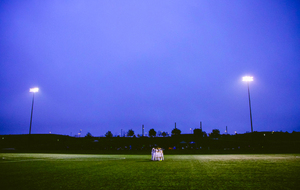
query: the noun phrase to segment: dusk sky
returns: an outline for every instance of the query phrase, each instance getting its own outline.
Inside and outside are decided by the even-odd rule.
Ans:
[[[244,75],[253,76],[254,81],[250,83],[250,88],[254,131],[300,131],[300,1],[269,0],[229,1],[219,0],[181,0],[89,1],[84,0],[64,1],[11,1],[5,0],[0,2],[0,134],[28,134],[29,130],[32,98],[29,88],[39,87],[40,91],[35,94],[32,129],[32,134],[50,133],[75,136],[82,129],[82,137],[89,132],[94,136],[101,136],[110,131],[115,135],[133,128],[136,134],[141,134],[141,126],[145,125],[145,133],[153,128],[157,131],[171,132],[175,122],[182,133],[191,133],[190,128],[198,128],[202,120],[203,130],[208,133],[217,128],[223,134],[227,125],[229,134],[251,132],[247,84],[241,80]]]

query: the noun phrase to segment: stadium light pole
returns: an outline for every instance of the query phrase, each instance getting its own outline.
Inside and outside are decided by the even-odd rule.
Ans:
[[[32,105],[31,112],[30,124],[29,135],[31,134],[32,119],[33,113],[34,99],[34,94],[39,91],[39,88],[30,88],[30,91],[28,91],[33,93]]]
[[[250,94],[250,90],[249,85],[252,80],[253,82],[253,77],[251,76],[245,76],[244,78],[243,76],[243,81],[247,82],[248,88],[248,93],[249,103],[250,115],[251,129],[251,133],[253,133],[253,127],[252,118],[251,103]]]

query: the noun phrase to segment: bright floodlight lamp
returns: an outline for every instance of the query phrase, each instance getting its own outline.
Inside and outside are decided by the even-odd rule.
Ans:
[[[32,119],[33,113],[34,99],[34,94],[39,91],[39,88],[35,87],[36,88],[30,88],[29,92],[33,92],[32,107],[31,112],[30,125],[29,134],[31,134]]]
[[[248,92],[249,102],[250,116],[251,127],[251,131],[253,134],[253,130],[252,115],[251,106],[250,91],[249,84],[252,80],[253,82],[253,77],[251,76],[245,76],[244,78],[243,76],[243,81],[247,82],[248,86]]]
[[[39,88],[35,87],[37,88],[30,88],[30,92],[33,92],[34,93],[39,91]]]
[[[246,82],[253,81],[253,77],[251,76],[245,76],[244,78],[243,76],[243,81],[248,81]]]

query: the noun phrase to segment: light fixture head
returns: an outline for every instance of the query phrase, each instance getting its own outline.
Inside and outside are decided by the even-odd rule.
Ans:
[[[244,78],[243,76],[243,81],[253,81],[253,77],[251,76],[245,76]]]
[[[35,87],[36,88],[30,88],[30,92],[33,92],[34,93],[39,91],[39,88]]]

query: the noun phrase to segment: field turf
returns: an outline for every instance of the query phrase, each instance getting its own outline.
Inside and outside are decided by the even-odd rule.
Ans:
[[[150,161],[151,155],[101,155],[79,154],[40,154],[0,153],[0,190],[13,189],[70,189],[74,190],[79,189],[300,189],[300,154],[267,154],[245,155],[165,155],[165,161]]]

